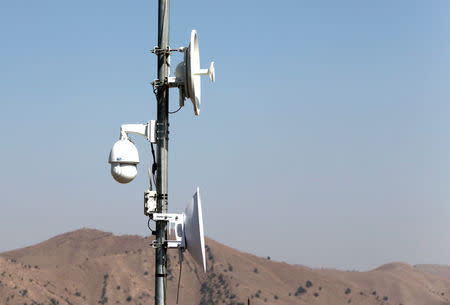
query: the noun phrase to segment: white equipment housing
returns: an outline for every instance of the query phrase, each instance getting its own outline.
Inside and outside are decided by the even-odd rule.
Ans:
[[[157,207],[157,192],[153,190],[146,190],[144,193],[144,213],[147,217],[148,216],[155,212]]]
[[[168,233],[167,248],[181,248],[187,250],[198,264],[203,267],[203,271],[206,272],[206,262],[205,249],[204,234],[201,201],[199,188],[197,188],[197,192],[195,193],[191,202],[187,206],[183,214],[159,213],[153,213],[153,221],[163,220],[168,222]]]

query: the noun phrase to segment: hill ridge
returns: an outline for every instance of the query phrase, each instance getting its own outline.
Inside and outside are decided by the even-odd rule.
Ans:
[[[187,253],[184,261],[180,297],[184,305],[224,304],[239,305],[247,304],[247,298],[255,305],[276,304],[369,304],[385,305],[394,304],[415,304],[440,305],[449,304],[450,279],[428,272],[425,265],[413,266],[399,262],[388,263],[366,272],[347,272],[330,269],[316,269],[274,261],[239,251],[208,238],[206,242],[207,264],[208,271],[205,275]],[[89,228],[83,228],[55,236],[35,245],[0,253],[0,304],[153,304],[154,277],[154,250],[149,246],[152,236],[120,235]],[[167,285],[169,303],[174,305],[179,266],[177,252],[169,250]],[[434,271],[440,269],[432,264]]]

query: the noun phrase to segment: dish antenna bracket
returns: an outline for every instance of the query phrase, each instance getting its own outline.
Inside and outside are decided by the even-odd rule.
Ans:
[[[155,240],[150,244],[154,248],[158,248],[162,246],[169,248],[178,248],[183,251],[187,250],[198,264],[203,267],[203,269],[206,273],[206,266],[205,249],[203,224],[202,210],[199,187],[193,197],[191,202],[187,206],[184,212],[180,214],[170,213],[150,213],[149,215],[151,220],[155,221],[163,221],[167,222],[167,238],[164,244],[159,243]]]
[[[182,47],[175,49],[168,48],[164,49],[155,46],[151,52],[158,56],[162,55],[166,57],[167,62],[170,63],[170,56],[172,52],[179,52],[184,53],[184,59],[176,67],[175,72],[175,76],[170,76],[170,70],[164,79],[155,79],[151,84],[153,87],[155,94],[161,87],[175,88],[179,88],[179,102],[180,108],[184,106],[184,100],[187,98],[191,100],[194,108],[194,114],[198,116],[200,112],[201,96],[201,75],[208,75],[212,82],[215,83],[215,67],[214,62],[211,62],[208,69],[200,69],[200,59],[198,37],[196,30],[192,30],[190,39],[190,43],[188,47]]]

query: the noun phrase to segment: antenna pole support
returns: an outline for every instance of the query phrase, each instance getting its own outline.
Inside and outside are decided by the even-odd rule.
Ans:
[[[169,26],[170,0],[158,0],[158,47],[154,49],[157,56],[157,79],[162,80],[162,86],[158,86],[155,91],[157,102],[157,117],[156,132],[157,156],[156,161],[157,165],[156,178],[156,194],[168,194],[168,145],[169,123],[169,86],[165,85],[165,81],[169,76],[169,62],[170,58],[169,35]],[[155,250],[155,305],[167,305],[165,278],[157,275],[167,274],[167,248],[161,245],[166,244],[166,237],[167,221],[157,220],[155,232],[156,234],[155,245],[159,245]],[[168,207],[168,197],[158,197],[156,201],[156,213],[167,213]]]

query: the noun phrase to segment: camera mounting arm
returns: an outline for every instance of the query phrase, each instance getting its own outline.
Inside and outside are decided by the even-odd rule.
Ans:
[[[146,124],[125,124],[121,125],[120,135],[120,139],[128,139],[128,134],[135,134],[140,135],[146,137],[148,141],[152,143],[156,143],[156,122],[155,120],[151,120]]]

